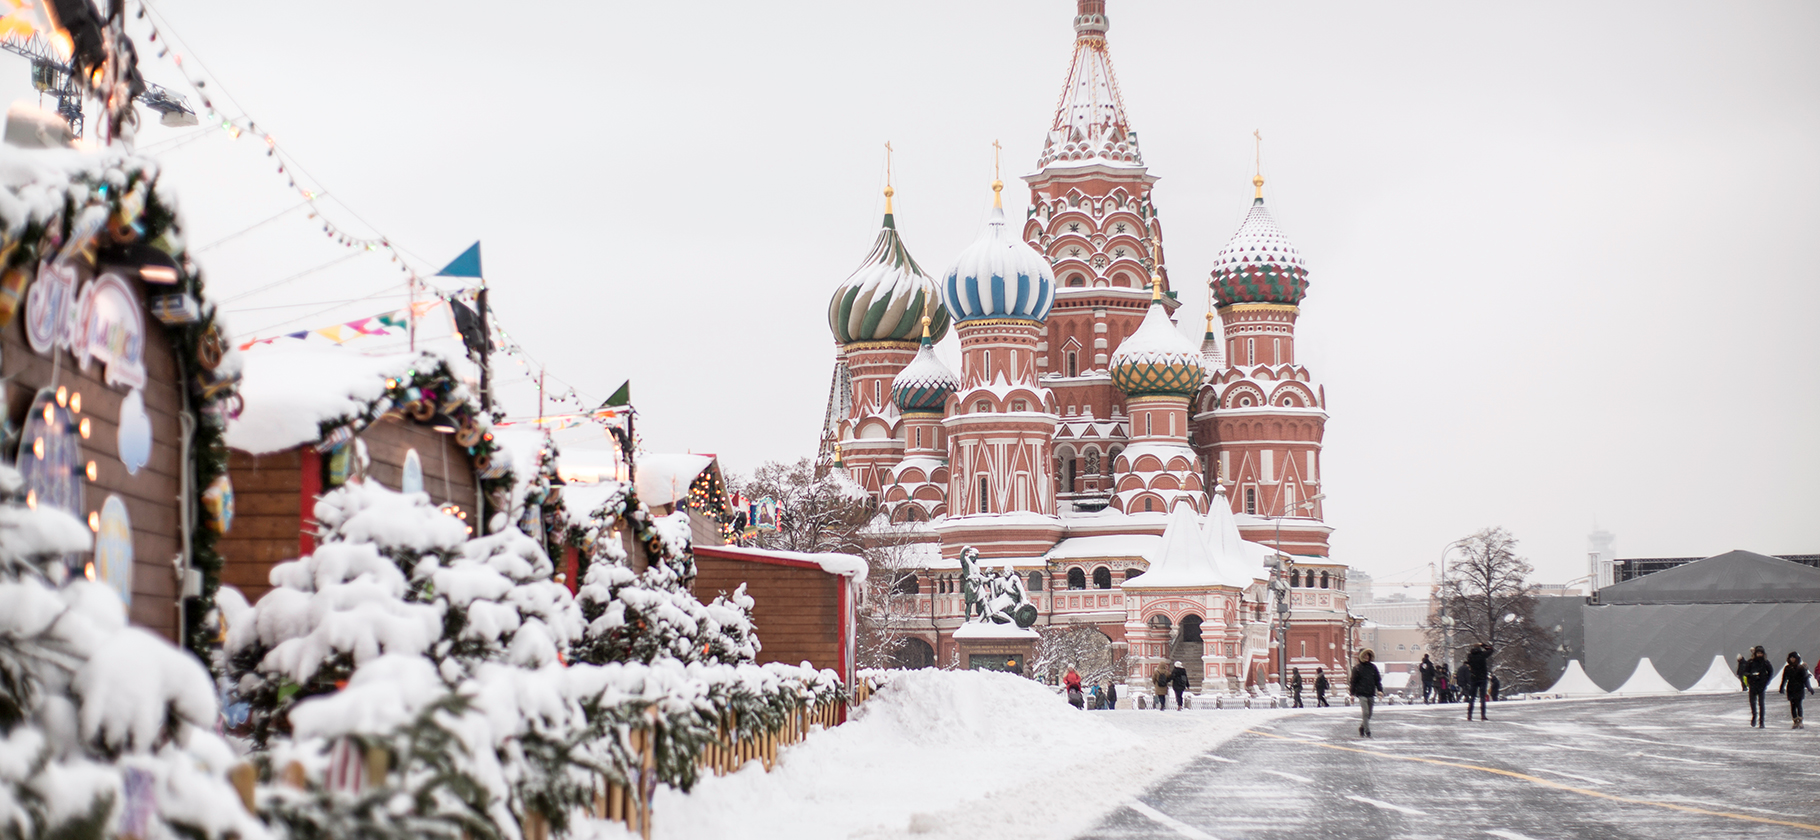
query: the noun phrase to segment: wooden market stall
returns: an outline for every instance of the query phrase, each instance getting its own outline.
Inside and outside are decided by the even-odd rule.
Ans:
[[[692,592],[702,601],[733,592],[743,584],[754,601],[752,620],[762,646],[757,662],[805,663],[833,670],[846,682],[855,672],[857,602],[867,573],[864,560],[848,554],[807,554],[728,546],[697,545],[693,549],[696,571]]]
[[[323,493],[350,481],[375,481],[391,489],[420,491],[478,531],[482,509],[500,509],[482,499],[483,486],[497,491],[510,482],[509,469],[474,400],[444,357],[431,353],[366,356],[344,347],[259,348],[246,354],[245,409],[228,427],[228,466],[237,495],[237,514],[232,532],[220,540],[223,582],[237,587],[252,602],[268,591],[271,567],[314,550],[314,504]]]

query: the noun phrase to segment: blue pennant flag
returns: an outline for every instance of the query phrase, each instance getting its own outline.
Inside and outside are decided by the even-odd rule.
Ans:
[[[477,241],[443,269],[436,276],[466,277],[477,278],[482,278],[480,243]]]

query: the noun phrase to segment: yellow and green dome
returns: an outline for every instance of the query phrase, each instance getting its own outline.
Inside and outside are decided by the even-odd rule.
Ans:
[[[1110,373],[1114,384],[1129,396],[1165,395],[1192,398],[1204,382],[1207,371],[1202,353],[1171,321],[1160,299],[1154,301],[1139,328],[1122,342],[1110,361]]]

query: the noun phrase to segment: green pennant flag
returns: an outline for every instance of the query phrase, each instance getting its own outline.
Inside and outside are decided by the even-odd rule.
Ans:
[[[445,276],[477,278],[482,278],[480,243],[477,241],[436,275]]]
[[[631,402],[629,391],[629,380],[627,380],[602,404],[601,408],[621,406],[629,406]]]

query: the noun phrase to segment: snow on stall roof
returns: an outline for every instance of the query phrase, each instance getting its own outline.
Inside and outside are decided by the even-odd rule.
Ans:
[[[754,556],[769,556],[818,564],[824,572],[863,581],[867,578],[868,566],[865,560],[857,556],[843,553],[812,553],[776,550],[747,548],[736,546],[712,546],[717,551],[724,551],[736,554],[750,554]]]
[[[678,453],[645,453],[637,458],[636,487],[640,502],[652,507],[670,504],[687,496],[691,483],[714,462],[713,455]]]
[[[358,416],[386,394],[386,379],[403,376],[420,366],[447,363],[452,371],[465,377],[467,362],[431,351],[384,355],[364,355],[349,348],[285,341],[244,352],[243,380],[239,390],[245,405],[242,413],[227,424],[226,441],[231,448],[257,455],[281,451],[320,439],[323,422]]]
[[[1665,680],[1660,674],[1649,657],[1642,657],[1637,664],[1631,676],[1618,688],[1610,693],[1614,696],[1658,696],[1679,694],[1679,690]]]
[[[1715,655],[1712,663],[1707,671],[1692,685],[1685,689],[1683,693],[1692,694],[1725,694],[1740,691],[1740,681],[1723,655]]]
[[[1592,681],[1587,675],[1579,660],[1570,660],[1562,676],[1543,693],[1561,695],[1567,697],[1595,697],[1604,696],[1609,693]]]
[[[603,481],[595,484],[568,483],[563,489],[564,509],[570,524],[580,527],[587,527],[592,521],[592,514],[613,497],[623,494],[624,486],[621,482]]]
[[[1218,586],[1226,583],[1229,576],[1225,574],[1203,538],[1199,519],[1191,505],[1179,504],[1170,515],[1169,522],[1159,544],[1149,557],[1149,567],[1145,572],[1120,584],[1125,589],[1166,588],[1196,588]]]

